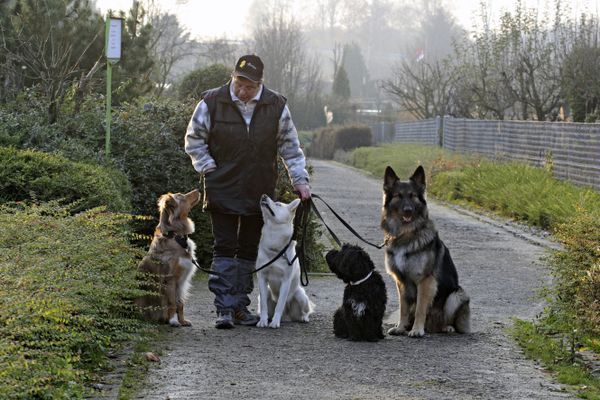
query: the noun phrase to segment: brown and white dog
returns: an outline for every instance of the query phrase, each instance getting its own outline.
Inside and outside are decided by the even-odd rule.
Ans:
[[[198,190],[194,190],[186,194],[178,193],[168,193],[161,196],[158,201],[160,219],[155,231],[148,253],[138,265],[140,271],[148,275],[143,289],[155,292],[136,299],[135,303],[141,308],[145,318],[153,321],[167,323],[174,327],[192,325],[184,317],[183,307],[191,282],[192,278],[196,271],[195,262],[195,243],[187,236],[195,231],[194,223],[188,216],[191,209],[199,202],[200,194]]]

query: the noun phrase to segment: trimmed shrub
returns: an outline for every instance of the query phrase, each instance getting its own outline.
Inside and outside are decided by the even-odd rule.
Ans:
[[[348,151],[360,147],[372,146],[372,135],[370,127],[357,125],[355,126],[328,127],[317,130],[314,136],[310,149],[310,155],[318,158],[327,159],[333,159],[336,150]]]
[[[310,156],[317,158],[326,159],[327,155],[326,149],[330,149],[333,145],[332,140],[334,131],[332,127],[325,127],[316,130],[313,136],[310,148],[306,150],[308,150]],[[331,157],[334,156],[332,152]]]
[[[223,85],[231,78],[232,69],[220,64],[215,64],[192,71],[183,78],[179,86],[179,98],[184,101],[191,99],[198,101],[201,99],[201,93],[209,89],[215,88]]]
[[[32,150],[20,150],[8,147],[0,147],[0,158],[2,162],[0,166],[0,204],[13,201],[36,200],[44,201],[61,199],[67,202],[78,202],[73,207],[74,212],[105,205],[109,210],[118,211],[130,211],[131,207],[130,199],[131,195],[131,189],[126,177],[119,171],[112,168],[106,168],[102,166],[70,161],[63,157]]]
[[[139,319],[131,300],[139,295],[136,266],[141,253],[128,245],[128,234],[124,228],[130,217],[108,213],[99,208],[72,216],[64,209],[52,204],[28,207],[0,205],[0,279],[2,291],[0,300],[0,399],[66,399],[94,397],[89,383],[99,371],[108,366],[108,353],[150,325]]]

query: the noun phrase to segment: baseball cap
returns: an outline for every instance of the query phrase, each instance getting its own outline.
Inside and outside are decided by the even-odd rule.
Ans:
[[[254,82],[261,82],[263,75],[263,68],[264,66],[262,60],[258,56],[254,55],[245,55],[240,57],[236,63],[234,73],[236,76],[240,76],[250,80]]]

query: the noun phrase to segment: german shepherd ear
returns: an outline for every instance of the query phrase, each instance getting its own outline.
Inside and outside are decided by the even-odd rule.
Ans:
[[[391,190],[395,182],[397,182],[399,179],[395,172],[394,171],[391,166],[387,166],[385,171],[384,178],[384,190]]]
[[[426,182],[425,173],[423,168],[420,164],[410,178],[410,180],[417,184],[422,186],[424,187],[426,186]]]

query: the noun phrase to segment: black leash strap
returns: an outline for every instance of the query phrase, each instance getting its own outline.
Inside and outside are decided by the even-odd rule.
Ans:
[[[286,252],[294,238],[292,237],[286,245],[275,257],[265,264],[251,272],[246,273],[244,274],[250,275],[255,273],[269,266],[279,258]],[[193,260],[194,265],[200,270],[209,274],[223,277],[228,275],[212,270],[204,268],[199,266],[197,262]],[[296,258],[297,254],[291,261],[287,261],[289,265],[292,265]]]
[[[325,200],[318,195],[313,193],[311,198],[315,198],[323,202],[329,209],[338,220],[352,233],[359,239],[365,243],[370,245],[379,249],[384,248],[385,242],[379,245],[373,243],[365,239],[359,234],[339,215],[333,209]],[[341,246],[341,242],[333,232],[327,225],[319,213],[314,203],[315,202],[311,202],[313,210],[317,216],[323,223],[336,242]]]
[[[331,236],[337,244],[338,244],[341,248],[342,244],[340,240],[334,232],[327,224],[321,215],[316,206],[311,198],[309,201],[310,202],[310,206],[315,214],[321,221],[328,231]],[[311,196],[317,198],[315,194],[311,194],[313,195]]]
[[[302,286],[308,286],[309,283],[307,267],[307,260],[305,250],[305,241],[307,233],[307,229],[309,221],[309,217],[312,201],[310,199],[301,202],[296,212],[294,220],[294,232],[292,238],[298,241],[298,245],[296,247],[296,256],[299,260],[300,268],[300,279]],[[297,237],[301,226],[302,233],[301,238]]]
[[[290,240],[286,245],[275,257],[265,264],[255,270],[249,274],[255,273],[267,267],[277,260],[279,258],[284,255],[284,254],[287,250],[294,239],[293,234],[291,239],[290,237]],[[291,265],[297,256],[297,255],[290,261],[288,261],[288,264]]]
[[[209,274],[218,276],[222,277],[226,276],[225,274],[201,267],[196,261],[196,260],[193,259],[192,261],[193,263],[196,267],[198,269]]]

